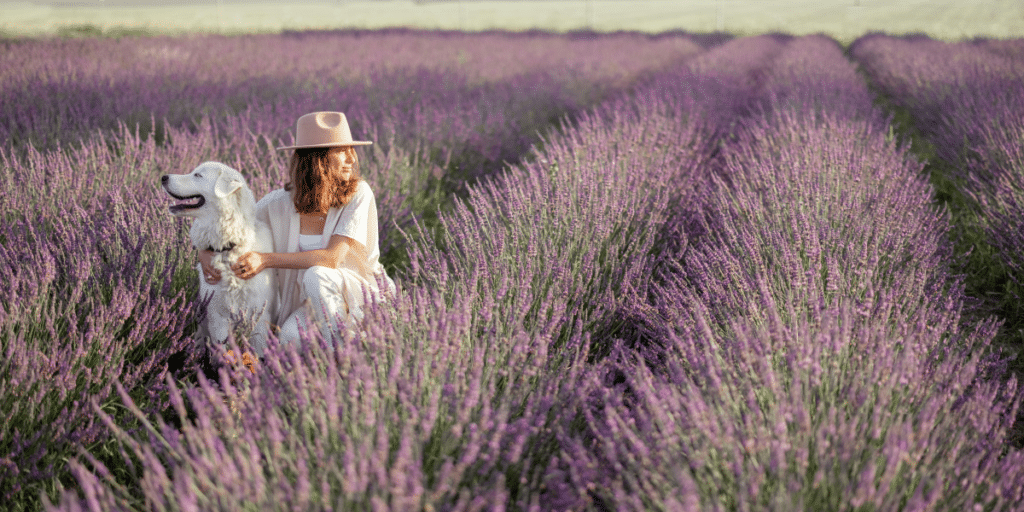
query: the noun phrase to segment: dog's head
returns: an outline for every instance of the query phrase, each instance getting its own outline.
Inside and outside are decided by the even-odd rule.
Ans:
[[[246,210],[252,207],[253,201],[252,193],[247,187],[243,176],[237,170],[218,162],[205,162],[197,166],[190,174],[176,175],[165,175],[161,177],[161,183],[165,191],[177,201],[168,208],[174,216],[199,217],[203,211],[211,208],[221,212],[228,203],[235,210]]]

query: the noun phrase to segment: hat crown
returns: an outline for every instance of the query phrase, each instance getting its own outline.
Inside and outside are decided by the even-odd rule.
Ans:
[[[314,112],[301,116],[296,123],[296,137],[294,146],[288,146],[278,149],[310,148],[361,145],[371,144],[370,142],[353,140],[350,128],[344,113],[338,112]]]
[[[296,144],[302,146],[311,145],[316,146],[335,143],[344,144],[353,142],[347,119],[343,113],[333,112],[316,112],[299,117],[296,128]]]

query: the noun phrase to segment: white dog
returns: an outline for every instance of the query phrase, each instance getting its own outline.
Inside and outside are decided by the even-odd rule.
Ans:
[[[197,265],[200,281],[200,291],[203,297],[212,296],[207,308],[207,325],[211,339],[217,343],[224,343],[228,338],[233,319],[255,320],[255,328],[249,338],[250,343],[260,356],[265,348],[270,324],[270,313],[276,306],[276,289],[272,272],[265,271],[248,280],[237,278],[229,268],[239,257],[251,251],[273,252],[273,244],[269,226],[256,220],[254,196],[242,176],[237,170],[217,162],[205,162],[196,167],[190,174],[161,176],[163,189],[178,201],[170,207],[170,212],[177,217],[190,217],[194,219],[190,231],[190,237],[196,249],[208,249],[218,252],[211,264],[221,272],[221,280],[216,284],[209,284],[204,278],[201,264]]]

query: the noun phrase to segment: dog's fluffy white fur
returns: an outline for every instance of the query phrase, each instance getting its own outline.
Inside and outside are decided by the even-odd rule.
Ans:
[[[207,307],[207,327],[213,343],[225,343],[233,326],[233,318],[256,322],[249,338],[250,345],[261,355],[266,345],[270,323],[270,314],[276,306],[276,288],[272,271],[266,270],[248,280],[237,278],[229,268],[241,256],[251,251],[262,252],[273,252],[273,244],[269,226],[256,218],[254,195],[238,171],[219,162],[204,162],[187,175],[163,175],[161,182],[165,191],[178,201],[169,208],[174,216],[194,218],[189,234],[193,244],[199,250],[209,248],[218,251],[211,264],[221,272],[221,280],[212,286],[204,278],[201,264],[197,265],[202,297],[212,296]]]

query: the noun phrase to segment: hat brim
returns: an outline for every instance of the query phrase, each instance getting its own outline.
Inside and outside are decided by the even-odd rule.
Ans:
[[[372,141],[350,141],[352,142],[338,143],[330,143],[314,145],[298,145],[279,147],[275,150],[303,149],[339,147],[356,146],[371,145]]]

